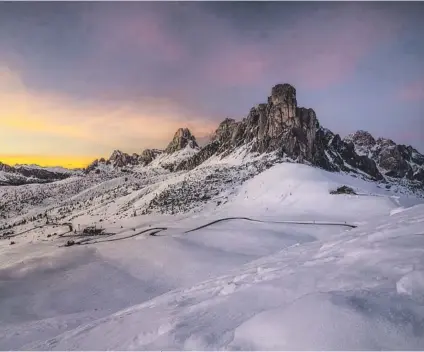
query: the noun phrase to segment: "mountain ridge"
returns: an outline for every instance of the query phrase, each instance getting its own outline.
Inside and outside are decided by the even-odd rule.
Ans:
[[[239,121],[229,118],[224,119],[218,126],[208,143],[200,148],[195,137],[188,128],[179,128],[165,149],[146,149],[139,153],[128,154],[119,150],[114,150],[108,160],[104,158],[97,159],[84,169],[85,174],[116,171],[131,172],[132,168],[150,166],[157,159],[156,166],[160,166],[170,171],[185,171],[194,169],[212,157],[223,158],[233,153],[238,153],[241,149],[248,154],[261,155],[274,154],[276,161],[289,160],[321,168],[328,171],[352,173],[374,181],[411,183],[415,187],[424,189],[424,156],[411,146],[397,144],[390,139],[380,137],[376,139],[367,131],[359,130],[343,138],[321,125],[313,109],[298,106],[296,89],[288,83],[274,85],[266,103],[258,104],[251,108],[247,116]],[[33,178],[32,182],[52,182],[58,179],[66,178],[68,174],[60,172]],[[26,172],[1,163],[3,173]],[[24,176],[31,177],[34,172],[30,171]]]

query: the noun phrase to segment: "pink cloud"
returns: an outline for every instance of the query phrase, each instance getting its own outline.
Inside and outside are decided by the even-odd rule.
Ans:
[[[266,83],[284,80],[305,88],[320,89],[335,85],[348,79],[352,76],[360,63],[379,44],[395,36],[402,20],[394,18],[386,12],[367,7],[365,12],[362,6],[352,3],[344,3],[343,6],[332,7],[328,10],[321,10],[306,18],[300,18],[290,25],[282,24],[267,32],[267,37],[263,39],[252,39],[235,30],[231,22],[208,13],[189,8],[186,14],[192,24],[192,29],[179,32],[172,25],[169,17],[161,13],[146,8],[143,12],[137,11],[133,13],[90,13],[85,20],[91,28],[94,49],[92,57],[87,58],[87,66],[96,71],[100,61],[107,70],[122,62],[122,72],[125,72],[125,57],[128,57],[133,69],[140,63],[140,71],[134,71],[147,84],[163,84],[169,95],[171,90],[176,97],[184,93],[179,93],[181,87],[198,89],[199,83],[220,88],[242,86],[256,86]],[[165,70],[158,70],[158,79],[151,73],[158,69],[161,63],[166,63]],[[169,84],[166,74],[168,68],[173,84]],[[120,68],[114,74],[120,76]]]
[[[383,12],[370,10],[363,12],[354,4],[344,6],[337,11],[325,12],[317,12],[316,16],[311,18],[301,18],[288,29],[275,31],[269,38],[249,46],[239,42],[234,38],[228,38],[226,44],[217,47],[216,54],[208,59],[205,69],[208,77],[224,85],[241,85],[258,84],[258,80],[274,79],[282,77],[295,83],[311,88],[324,88],[341,82],[353,74],[361,60],[372,51],[375,46],[384,41],[393,37],[399,28],[400,22],[395,20]]]
[[[114,14],[112,16],[109,14],[104,15],[91,13],[85,17],[86,22],[91,26],[93,31],[92,36],[95,40],[94,44],[101,53],[108,55],[120,54],[126,50],[134,54],[143,55],[152,55],[161,60],[166,61],[175,61],[180,59],[184,56],[185,52],[184,48],[168,29],[166,29],[165,20],[155,12],[146,10],[142,12],[138,11],[133,14],[126,13],[121,16]]]
[[[257,46],[250,45],[232,44],[227,42],[216,52],[220,53],[210,58],[202,67],[207,78],[212,81],[226,85],[246,85],[253,84],[265,76],[268,67],[268,63],[266,59],[261,53]]]
[[[410,84],[405,86],[400,90],[398,94],[400,99],[406,101],[415,101],[424,100],[424,79],[410,83]]]
[[[354,2],[348,6],[344,6],[342,10],[335,13],[317,13],[316,17],[306,20],[302,19],[295,24],[290,32],[285,34],[279,42],[279,52],[284,65],[290,73],[301,84],[313,88],[323,88],[341,82],[353,74],[361,60],[369,54],[377,44],[392,37],[399,28],[399,21],[395,21],[389,16],[381,12],[366,11],[359,12]]]

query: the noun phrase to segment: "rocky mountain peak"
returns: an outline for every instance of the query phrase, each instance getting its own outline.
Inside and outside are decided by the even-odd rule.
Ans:
[[[390,182],[394,179],[404,179],[415,184],[424,182],[424,156],[410,146],[399,145],[389,139],[380,138],[376,139],[367,131],[359,130],[343,139],[338,135],[321,126],[313,109],[298,106],[295,87],[286,83],[273,86],[266,103],[259,104],[251,108],[246,117],[240,121],[228,118],[221,122],[212,137],[210,142],[201,148],[188,128],[179,128],[164,152],[170,154],[183,149],[188,146],[196,150],[186,158],[179,159],[169,170],[174,171],[193,169],[212,156],[224,157],[234,152],[238,155],[251,152],[259,154],[268,154],[274,160],[290,160],[320,167],[329,171],[341,171],[355,174],[375,180]],[[112,161],[113,166],[122,166],[135,163],[148,166],[162,151],[147,148],[139,156],[135,154],[131,156],[116,150],[107,162]]]
[[[161,154],[164,152],[162,150],[154,149],[145,149],[145,151],[144,149],[139,157],[139,162],[144,166],[148,165],[149,164]]]
[[[273,87],[271,91],[271,96],[269,100],[275,105],[282,104],[287,104],[297,106],[296,95],[296,89],[291,85],[286,83],[284,84],[278,84]]]
[[[107,162],[111,163],[114,167],[123,167],[128,165],[132,165],[136,164],[138,159],[138,155],[134,153],[133,155],[130,155],[119,150],[114,150]]]
[[[366,156],[375,162],[381,173],[386,176],[400,179],[404,178],[415,181],[424,182],[424,156],[420,154],[417,150],[410,146],[396,144],[393,140],[385,138],[380,138],[376,139],[368,132],[360,130],[346,137],[344,141],[353,145],[356,152],[360,155]]]
[[[115,160],[120,158],[126,153],[124,153],[119,150],[114,150],[109,158],[110,161]]]
[[[0,171],[9,172],[14,172],[14,168],[8,165],[1,162],[0,163]]]
[[[166,153],[170,154],[179,150],[184,149],[187,145],[194,149],[199,147],[197,143],[196,139],[192,134],[188,128],[179,128],[174,135],[174,137],[165,150]]]
[[[266,103],[260,104],[252,108],[246,118],[238,122],[232,119],[226,119],[219,125],[212,142],[201,149],[197,155],[181,164],[177,169],[191,168],[195,167],[214,154],[226,155],[244,145],[251,152],[265,153],[276,152],[276,156],[284,156],[300,162],[307,162],[331,171],[341,171],[364,172],[376,179],[382,179],[374,161],[364,156],[360,156],[354,151],[353,143],[349,145],[341,140],[340,135],[334,135],[331,131],[321,128],[314,110],[309,108],[297,107],[296,90],[291,84],[278,84],[271,89],[271,95]]]
[[[370,148],[376,144],[376,140],[374,138],[369,132],[363,130],[359,130],[354,133],[348,136],[343,140],[347,142],[352,142],[357,146],[369,147]]]

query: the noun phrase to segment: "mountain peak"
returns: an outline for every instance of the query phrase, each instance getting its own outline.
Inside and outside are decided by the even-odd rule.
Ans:
[[[368,132],[364,130],[358,130],[356,132],[345,137],[344,140],[347,143],[351,142],[355,144],[355,146],[366,147],[370,148],[376,144],[376,141],[374,137]]]
[[[166,153],[170,154],[176,151],[183,149],[188,145],[189,147],[194,149],[199,147],[197,143],[196,138],[192,134],[188,128],[179,128],[174,135],[173,140],[170,142],[165,150]]]
[[[297,106],[296,95],[296,89],[291,85],[287,83],[283,83],[285,84],[278,84],[273,87],[271,91],[271,95],[270,100],[274,105],[282,104],[280,103],[291,104]]]
[[[126,153],[121,152],[123,151],[118,150],[114,150],[109,158],[109,160],[115,160],[125,154]]]

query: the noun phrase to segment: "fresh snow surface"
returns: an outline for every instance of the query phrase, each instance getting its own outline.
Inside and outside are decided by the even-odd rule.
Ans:
[[[155,194],[175,185],[185,176],[188,180],[207,174],[207,167],[200,168],[186,174],[148,168],[134,176],[128,175],[127,188],[121,189],[125,177],[84,179],[76,177],[47,185],[31,185],[0,189],[2,198],[12,202],[21,193],[23,203],[29,198],[33,203],[12,210],[20,220],[27,211],[39,212],[61,202],[80,201],[84,206],[70,209],[66,219],[76,225],[96,223],[114,234],[109,237],[92,239],[85,245],[62,247],[69,235],[65,226],[51,225],[33,229],[27,223],[14,230],[29,231],[0,242],[0,350],[293,350],[424,350],[424,205],[422,199],[392,193],[371,182],[294,163],[283,163],[272,167],[241,184],[225,191],[227,201],[219,207],[212,201],[199,210],[173,216],[156,214],[131,216],[132,207],[141,206]],[[359,195],[330,195],[329,191],[341,185],[351,186]],[[152,236],[139,232],[160,227],[165,229]],[[46,194],[44,202],[34,203],[34,194]]]
[[[150,168],[153,168],[161,166],[171,165],[171,164],[175,165],[191,157],[196,154],[199,150],[198,148],[191,148],[189,144],[186,147],[171,154],[163,153],[157,156],[149,165]]]

